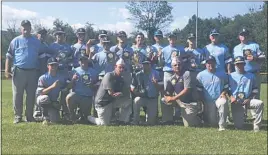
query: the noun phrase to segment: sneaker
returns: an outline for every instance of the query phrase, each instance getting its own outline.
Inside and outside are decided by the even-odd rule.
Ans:
[[[17,124],[23,122],[22,119],[23,118],[15,118],[13,122],[15,124]]]
[[[218,131],[219,130],[220,131],[224,131],[226,129],[223,127],[219,127]]]
[[[259,132],[260,130],[261,129],[257,126],[254,127],[254,132]]]
[[[95,118],[96,117],[89,116],[87,116],[88,121],[93,124],[96,124],[95,121],[96,123]]]
[[[50,125],[51,124],[49,120],[44,120],[42,124],[45,125]]]

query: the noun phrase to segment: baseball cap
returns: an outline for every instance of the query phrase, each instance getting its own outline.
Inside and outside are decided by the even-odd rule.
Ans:
[[[215,29],[213,29],[210,31],[210,35],[219,35],[220,34],[217,29],[213,28]]]
[[[240,56],[237,56],[234,61],[234,64],[243,63],[245,63],[245,61],[244,57]]]
[[[116,65],[125,65],[124,61],[121,57],[116,63]]]
[[[163,36],[163,34],[161,30],[157,30],[156,32],[155,30],[154,36]]]
[[[86,30],[83,28],[79,28],[79,30],[78,28],[76,33],[86,33]]]
[[[105,35],[106,36],[108,34],[106,30],[100,30],[99,36]]]
[[[49,65],[54,64],[58,64],[58,60],[56,58],[52,57],[48,59],[47,64]]]
[[[123,36],[127,36],[126,32],[124,31],[119,31],[117,34],[118,37]]]
[[[24,20],[21,22],[21,26],[23,26],[27,25],[31,26],[31,24],[29,20]]]
[[[190,34],[189,33],[187,37],[188,39],[195,38],[196,38],[195,34],[191,33]]]
[[[242,28],[239,33],[239,35],[249,35],[249,30],[245,29],[247,28]]]
[[[174,33],[172,33],[168,35],[168,38],[176,38],[176,34]]]
[[[214,56],[210,55],[206,58],[205,64],[206,63],[211,60],[215,62],[216,62],[216,60]]]
[[[46,34],[47,32],[48,31],[44,28],[38,28],[37,30],[37,34]]]
[[[59,34],[65,34],[64,29],[60,27],[58,28],[57,28],[54,34],[56,35]]]
[[[151,62],[147,60],[146,60],[141,63],[143,64],[151,64]]]

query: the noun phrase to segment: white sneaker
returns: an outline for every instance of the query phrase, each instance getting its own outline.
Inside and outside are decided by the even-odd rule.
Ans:
[[[220,131],[224,131],[226,129],[222,126],[220,126],[218,130]]]
[[[89,116],[87,118],[90,123],[96,124],[95,117]]]
[[[259,132],[260,130],[261,129],[257,126],[254,126],[254,132]]]

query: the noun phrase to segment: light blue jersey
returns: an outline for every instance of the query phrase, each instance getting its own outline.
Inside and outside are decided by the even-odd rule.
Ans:
[[[162,53],[162,57],[164,61],[164,65],[163,70],[164,72],[168,72],[172,71],[171,64],[172,57],[175,57],[180,55],[184,53],[185,53],[184,48],[183,46],[179,46],[171,47],[171,45],[166,46],[164,49],[163,47]]]
[[[118,47],[118,45],[114,45],[116,46],[112,46],[110,49],[111,52],[116,53],[116,56],[117,54],[118,58],[122,58],[123,59],[125,63],[125,67],[126,71],[131,71],[132,67],[131,64],[132,66],[132,60],[131,62],[133,55],[133,49],[131,47],[127,46],[120,50]]]
[[[205,53],[202,49],[198,48],[196,49],[192,49],[186,48],[185,50],[185,54],[189,54],[194,56],[195,63],[197,66],[195,70],[199,72],[203,70],[204,70],[204,65],[202,63],[205,59]]]
[[[39,78],[38,82],[38,86],[37,90],[41,90],[47,88],[52,85],[55,81],[59,80],[60,82],[60,86],[51,90],[47,95],[48,95],[51,101],[57,101],[57,100],[59,96],[60,91],[67,86],[66,79],[65,77],[61,76],[61,74],[57,73],[56,76],[51,76],[48,72],[46,73]],[[37,94],[39,94],[41,93],[37,91]]]
[[[86,44],[82,43],[84,44],[77,43],[71,46],[72,50],[73,48],[74,54],[74,62],[73,67],[75,68],[80,66],[79,63],[79,59],[81,55],[82,54],[86,54]]]
[[[252,92],[257,93],[258,93],[257,85],[255,75],[251,73],[247,72],[243,74],[241,74],[236,71],[229,75],[229,83],[231,94],[236,97],[237,93],[242,92],[245,94],[245,98],[248,98],[251,94]]]
[[[60,44],[55,42],[53,43],[49,46],[49,50],[53,51],[53,57],[59,57],[59,54],[61,50],[64,54],[64,58],[60,58],[59,63],[59,69],[63,69],[73,65],[73,55],[74,53],[71,47],[67,44],[66,43],[62,44]]]
[[[84,96],[93,96],[93,91],[91,87],[87,85],[89,85],[89,83],[95,84],[98,79],[98,75],[96,71],[92,68],[88,68],[88,70],[84,70],[80,67],[78,67],[74,69],[72,73],[73,73],[72,75],[76,74],[78,77],[78,81],[77,79],[74,83],[73,90],[76,94]]]
[[[251,49],[253,57],[257,58],[258,57],[262,55],[264,55],[262,51],[260,51],[259,46],[257,43],[251,42],[246,43],[248,44],[240,44],[234,47],[233,52],[233,58],[237,57],[238,56],[245,56],[243,52],[243,49]],[[246,61],[245,67],[245,71],[254,73],[255,72],[259,71],[260,69],[260,63],[259,63],[256,61],[255,60],[251,61],[246,60],[246,56],[245,58],[245,63]]]
[[[206,103],[215,103],[215,102],[219,97],[223,90],[226,89],[228,90],[229,86],[228,85],[228,75],[223,71],[216,71],[215,73],[211,73],[207,71],[209,70],[205,70],[198,73],[197,78],[196,76],[198,82],[197,87],[198,90],[202,92],[203,92],[204,98]]]
[[[232,62],[232,58],[227,47],[223,44],[216,45],[211,44],[207,45],[204,49],[205,55],[206,58],[210,55],[214,56],[216,60],[216,66],[217,70],[225,71],[225,65]]]
[[[6,57],[13,59],[13,65],[19,67],[19,68],[30,69],[39,69],[39,61],[38,61],[41,43],[37,38],[32,36],[28,37],[24,37],[21,35],[12,40],[9,46],[8,53],[7,51]]]
[[[97,53],[92,57],[92,59],[94,63],[94,69],[96,69],[97,73],[100,74],[104,75],[108,72],[112,72],[114,69],[115,64],[118,58],[117,57],[115,53],[111,52],[102,51]],[[109,61],[108,58],[109,60],[108,55],[109,54],[113,55],[113,59],[112,57]]]

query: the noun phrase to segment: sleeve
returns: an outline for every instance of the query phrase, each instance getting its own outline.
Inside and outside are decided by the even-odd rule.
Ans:
[[[110,51],[114,53],[115,51],[116,46],[112,46],[110,49]]]
[[[184,88],[193,88],[193,78],[189,71],[186,71],[183,76],[184,84]]]
[[[196,78],[197,80],[197,84],[196,88],[197,86],[197,91],[201,91],[199,92],[203,91],[204,88],[201,80],[201,74],[199,73]]]
[[[93,69],[92,74],[93,74],[92,79],[93,82],[97,82],[98,80],[98,76],[97,71]]]
[[[168,79],[167,84],[165,91],[165,95],[170,96],[172,96],[174,92],[175,91],[173,86],[170,79],[169,81]]]
[[[104,90],[108,90],[113,89],[112,86],[112,80],[113,82],[112,78],[112,74],[111,73],[107,73],[102,80],[103,88]]]
[[[233,60],[229,50],[225,45],[224,48],[225,49],[224,58],[225,64],[231,63],[232,61]]]
[[[10,43],[7,53],[6,52],[6,57],[12,59],[14,56],[15,45],[15,41],[13,39]]]

